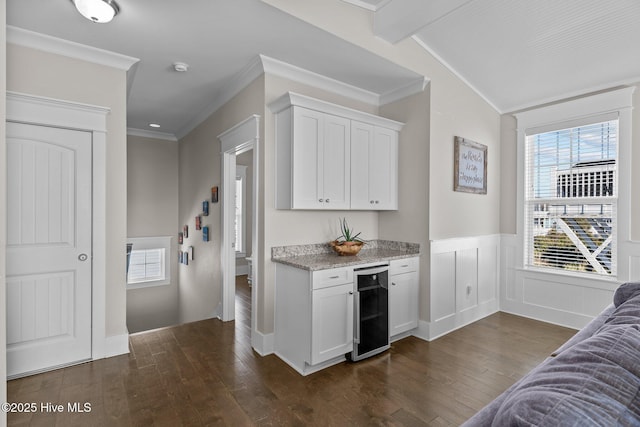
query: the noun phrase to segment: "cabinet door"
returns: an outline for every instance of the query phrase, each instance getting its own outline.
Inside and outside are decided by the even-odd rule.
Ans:
[[[389,299],[390,335],[393,336],[412,329],[418,327],[418,273],[415,271],[390,276]]]
[[[369,197],[376,209],[383,210],[397,209],[397,161],[398,156],[397,151],[397,132],[383,128],[375,127],[373,138],[369,150]]]
[[[354,299],[353,290],[354,285],[351,283],[312,291],[312,322],[311,345],[311,359],[310,364],[314,365],[348,353],[353,350]]]
[[[368,210],[375,209],[374,200],[370,199],[369,190],[370,181],[369,174],[370,173],[369,162],[370,145],[373,140],[374,126],[359,122],[353,121],[351,125],[351,208],[354,209]]]
[[[351,138],[351,208],[367,210],[388,210],[397,209],[397,132],[388,129],[377,127],[367,124],[353,121],[352,125]]]
[[[322,145],[321,168],[322,172],[320,176],[321,188],[321,194],[323,198],[323,208],[328,209],[350,209],[350,120],[340,117],[324,114],[324,129]]]
[[[322,162],[324,130],[324,114],[311,110],[299,107],[293,107],[293,120],[292,173],[291,185],[292,197],[292,209],[319,209],[323,207],[322,183],[319,179],[322,169]]]

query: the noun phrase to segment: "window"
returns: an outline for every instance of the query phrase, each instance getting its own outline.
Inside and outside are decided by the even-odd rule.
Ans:
[[[171,237],[150,237],[148,238],[129,238],[127,242],[132,243],[132,250],[128,261],[127,276],[127,280],[128,288],[136,288],[161,285],[166,285],[170,283],[170,264],[167,260],[167,255],[170,253]]]
[[[526,262],[528,266],[592,273],[608,276],[616,275],[616,216],[617,208],[618,119],[612,120],[599,120],[573,127],[527,134],[525,153],[525,204]]]
[[[244,257],[246,249],[246,174],[247,166],[237,165],[236,168],[235,207],[235,248],[237,257]]]

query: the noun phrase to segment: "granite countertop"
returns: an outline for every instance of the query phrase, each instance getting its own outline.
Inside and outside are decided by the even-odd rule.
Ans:
[[[366,243],[357,256],[341,256],[334,252],[327,243],[276,247],[272,247],[272,261],[311,271],[320,270],[380,262],[419,256],[420,244],[381,240],[373,240]]]

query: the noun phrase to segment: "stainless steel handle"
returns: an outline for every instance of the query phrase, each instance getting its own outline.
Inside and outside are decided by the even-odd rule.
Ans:
[[[341,276],[335,275],[337,276],[330,276],[329,279],[337,279]],[[352,292],[351,293],[352,295]]]
[[[79,261],[86,261],[88,259],[88,255],[84,253],[83,253],[79,255],[78,258]]]

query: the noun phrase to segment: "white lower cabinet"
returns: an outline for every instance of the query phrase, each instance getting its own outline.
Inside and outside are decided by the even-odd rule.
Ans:
[[[282,264],[276,264],[276,292],[274,341],[275,353],[302,375],[306,375],[346,359],[344,355],[353,350],[353,319],[354,299],[353,268],[330,269],[312,272]]]
[[[345,354],[352,352],[354,345],[354,266],[315,271],[311,271],[281,263],[276,263],[274,348],[275,354],[301,374],[306,375],[345,360]],[[410,331],[418,326],[419,257],[391,260],[389,270],[389,324],[391,337]]]
[[[419,284],[419,260],[417,257],[391,261],[390,267],[389,286],[389,304],[390,336],[394,336],[408,331],[418,326]]]
[[[353,350],[354,296],[354,284],[350,283],[316,290],[312,290],[311,364],[315,365],[345,354]]]

